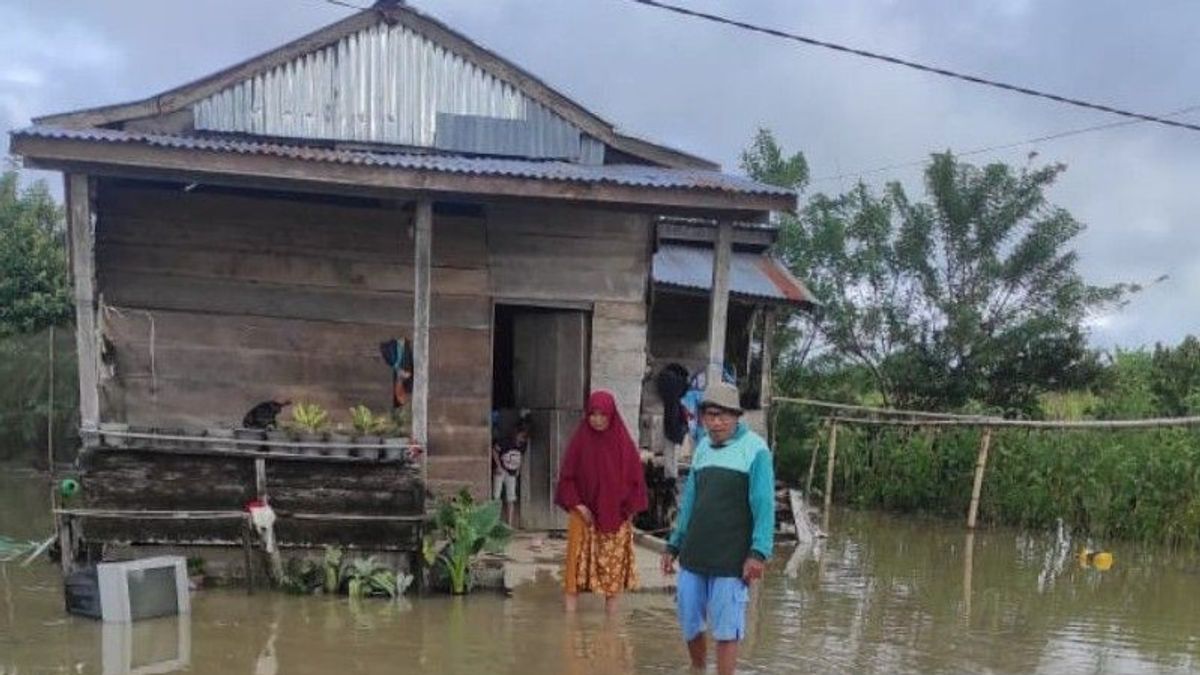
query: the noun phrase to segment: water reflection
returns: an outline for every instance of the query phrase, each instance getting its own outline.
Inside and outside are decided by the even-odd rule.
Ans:
[[[191,660],[191,622],[187,614],[129,623],[106,622],[100,623],[101,639],[102,669],[103,675],[155,675],[180,671],[189,667]]]
[[[634,652],[621,617],[617,616],[605,616],[599,621],[589,621],[578,615],[566,617],[563,633],[563,660],[561,672],[565,675],[624,675],[636,672]]]

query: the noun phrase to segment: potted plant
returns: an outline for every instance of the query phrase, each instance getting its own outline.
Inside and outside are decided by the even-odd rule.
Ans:
[[[102,441],[105,446],[117,448],[125,447],[128,445],[126,436],[121,435],[111,435],[112,433],[123,434],[129,432],[129,425],[125,423],[107,422],[101,422],[99,425],[99,431]]]
[[[328,413],[317,404],[307,403],[296,403],[293,407],[291,425],[296,434],[296,439],[304,444],[301,449],[301,454],[314,455],[320,454],[320,444],[324,439],[323,431],[328,423]]]
[[[235,448],[235,444],[231,442],[234,437],[234,430],[230,428],[210,428],[205,431],[205,436],[210,439],[209,446],[215,449],[224,450],[231,450]]]
[[[407,458],[410,441],[411,419],[411,411],[407,408],[400,408],[392,413],[391,418],[384,418],[383,459],[388,460],[399,460]]]
[[[434,571],[443,573],[447,579],[450,592],[456,595],[466,594],[471,586],[471,562],[482,552],[501,552],[511,535],[511,529],[500,520],[500,502],[476,503],[465,488],[453,498],[440,500],[432,526],[433,531],[426,535],[423,544],[423,556],[426,562]]]
[[[380,433],[382,427],[381,422],[387,419],[376,416],[367,406],[361,404],[350,409],[351,423],[355,431],[354,443],[366,445],[377,445],[381,442]],[[379,455],[379,449],[359,448],[355,452],[356,456],[364,458],[377,459]]]
[[[261,429],[247,428],[234,428],[234,438],[240,440],[263,440],[267,437],[265,431]],[[261,446],[245,444],[237,444],[237,448],[241,450],[246,450],[261,449]]]
[[[329,455],[337,457],[350,457],[350,449],[345,446],[351,443],[352,437],[343,424],[339,423],[334,428],[328,435],[328,440],[331,445],[338,445],[343,447],[328,447],[327,450]]]
[[[206,579],[205,560],[197,556],[191,556],[186,559],[186,564],[189,581],[189,586],[191,590],[197,590],[203,587]]]

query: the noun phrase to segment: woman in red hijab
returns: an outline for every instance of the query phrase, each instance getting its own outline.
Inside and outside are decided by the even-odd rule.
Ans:
[[[606,610],[615,611],[619,592],[636,587],[637,581],[633,545],[632,518],[648,506],[644,474],[640,455],[618,411],[614,397],[610,392],[599,390],[590,395],[585,413],[570,441],[562,465],[554,502],[569,513],[567,554],[564,573],[565,604],[567,611],[575,611],[578,592],[604,593],[606,599]]]

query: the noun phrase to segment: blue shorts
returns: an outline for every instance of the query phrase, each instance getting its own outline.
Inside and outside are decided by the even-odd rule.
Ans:
[[[713,639],[720,641],[740,641],[745,635],[745,612],[749,597],[748,585],[739,577],[717,577],[700,575],[681,568],[678,574],[676,600],[679,621],[685,641],[689,642],[702,634],[707,626]]]

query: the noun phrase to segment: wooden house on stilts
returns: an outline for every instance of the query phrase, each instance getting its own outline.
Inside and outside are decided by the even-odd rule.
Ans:
[[[690,369],[733,364],[750,399],[768,404],[760,363],[768,359],[774,307],[809,305],[804,287],[765,252],[773,240],[770,212],[795,209],[795,194],[724,173],[705,159],[626,135],[532,75],[413,8],[393,0],[375,6],[253,59],[142,101],[41,117],[10,139],[26,166],[64,172],[77,317],[82,434],[81,501],[63,516],[70,553],[102,555],[107,546],[241,545],[243,506],[267,495],[279,516],[275,534],[283,548],[332,544],[403,553],[417,550],[426,492],[488,491],[493,409],[530,409],[534,435],[522,480],[522,526],[541,529],[561,523],[550,501],[561,450],[591,388],[609,388],[645,449],[661,449],[661,408],[647,383],[667,361]],[[358,403],[383,411],[393,404],[392,369],[379,357],[381,341],[404,339],[412,345],[411,443],[424,451],[413,461],[336,445],[308,453],[252,435],[228,438],[251,406],[270,399],[315,402],[342,419]]]

